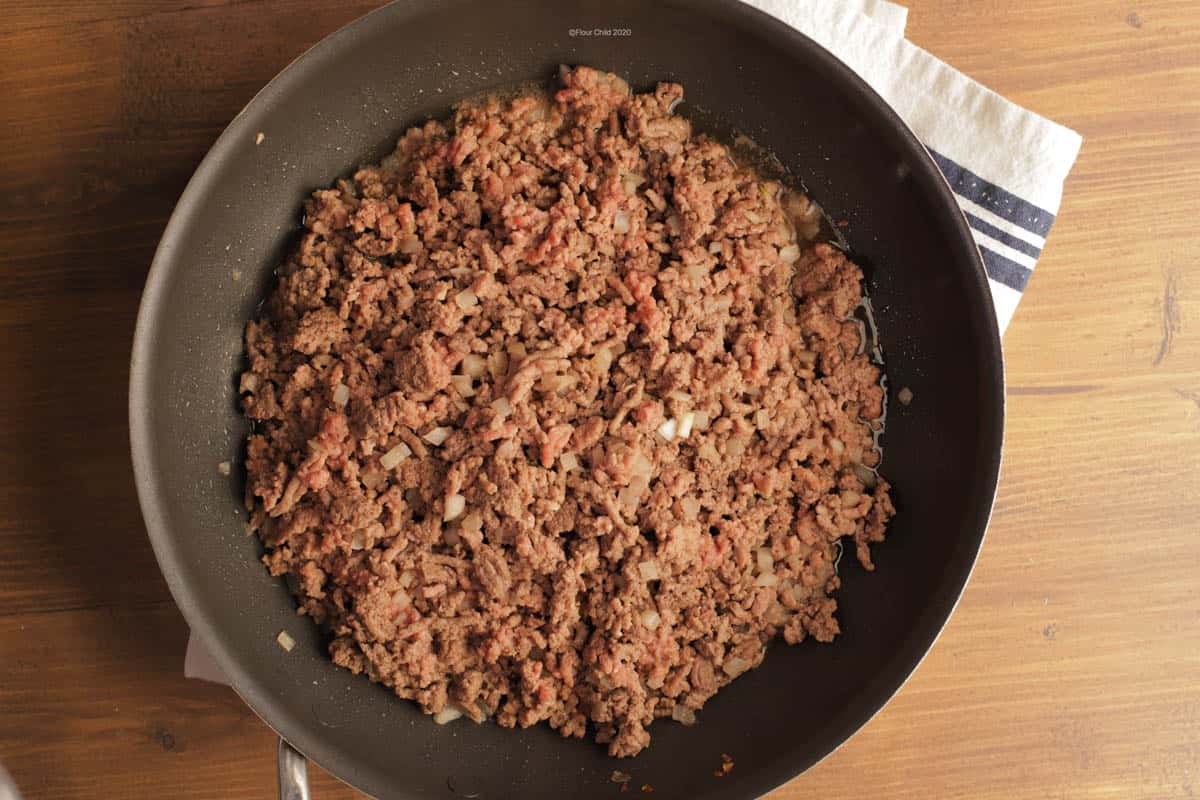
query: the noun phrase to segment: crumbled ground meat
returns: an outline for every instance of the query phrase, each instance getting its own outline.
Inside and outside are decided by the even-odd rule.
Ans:
[[[839,249],[798,239],[814,215],[806,199],[735,164],[724,145],[692,134],[686,120],[671,113],[683,90],[671,83],[637,96],[615,76],[577,67],[556,94],[465,104],[448,124],[429,122],[404,134],[390,158],[312,196],[306,207],[305,230],[260,318],[246,328],[249,369],[241,379],[243,411],[257,423],[248,443],[246,499],[272,574],[287,576],[303,610],[332,633],[331,657],[436,713],[450,708],[509,727],[547,722],[568,737],[592,733],[616,756],[633,755],[649,744],[648,724],[662,716],[686,722],[719,688],[760,663],[770,639],[830,641],[836,634],[837,560],[845,539],[866,568],[893,510],[873,445],[885,399],[853,313],[861,300],[861,272]]]

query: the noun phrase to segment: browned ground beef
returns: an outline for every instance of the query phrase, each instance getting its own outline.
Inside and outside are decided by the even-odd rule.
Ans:
[[[649,744],[648,723],[668,715],[685,722],[721,687],[761,662],[768,640],[834,639],[838,556],[845,538],[870,569],[869,543],[880,541],[893,510],[872,441],[885,399],[853,313],[861,298],[861,272],[838,249],[796,238],[813,216],[806,199],[735,165],[724,145],[697,135],[671,110],[683,91],[672,83],[638,96],[616,77],[578,67],[551,99],[535,95],[463,105],[448,125],[433,121],[405,133],[391,157],[309,200],[301,244],[282,267],[262,317],[246,328],[249,369],[242,378],[242,407],[257,424],[248,442],[246,499],[273,575],[287,575],[304,612],[331,631],[333,660],[386,685],[431,713],[452,709],[510,727],[547,721],[564,735],[582,736],[588,728],[618,756],[633,755]]]

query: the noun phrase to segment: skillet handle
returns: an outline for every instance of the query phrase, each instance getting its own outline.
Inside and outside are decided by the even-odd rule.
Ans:
[[[306,758],[281,738],[279,742],[278,753],[278,772],[279,800],[310,800],[307,772]]]

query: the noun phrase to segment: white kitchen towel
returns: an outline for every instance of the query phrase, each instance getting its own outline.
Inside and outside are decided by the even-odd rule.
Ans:
[[[857,13],[869,17],[876,23],[899,35],[904,34],[908,13],[907,8],[885,0],[844,0],[839,4],[827,0],[823,5],[823,13],[828,13],[830,9],[838,13],[849,14]],[[767,7],[766,3],[747,0],[752,4],[782,19],[794,27],[798,27],[793,21],[789,20]]]
[[[1007,327],[1033,270],[1060,205],[1063,185],[1083,142],[1079,134],[1016,105],[969,78],[897,34],[895,13],[879,8],[881,4],[867,0],[839,5],[829,0],[749,0],[754,5],[784,21],[827,48],[868,82],[900,115],[929,150],[956,194],[983,257],[1001,331]]]
[[[927,148],[948,180],[964,212],[983,258],[1001,332],[1007,327],[1042,249],[1061,202],[1063,184],[1083,141],[1077,133],[1007,101],[903,38],[908,9],[885,0],[748,0],[752,4],[791,25],[824,46],[866,80],[901,116]],[[184,670],[186,677],[229,683],[194,634],[188,641]]]

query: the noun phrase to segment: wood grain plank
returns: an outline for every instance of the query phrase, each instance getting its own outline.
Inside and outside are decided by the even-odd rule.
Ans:
[[[166,592],[145,538],[130,478],[125,397],[129,352],[138,299],[158,237],[191,172],[223,127],[266,81],[312,42],[366,10],[365,4],[279,2],[267,14],[247,4],[189,6],[160,2],[100,10],[79,4],[74,15],[42,8],[44,24],[23,26],[10,15],[0,25],[0,151],[6,153],[0,181],[0,341],[0,369],[8,377],[0,391],[0,499],[9,513],[0,518],[0,548],[11,557],[0,559],[1,614],[166,599]]]
[[[0,617],[0,639],[6,646],[0,665],[0,712],[6,721],[0,734],[0,755],[27,797],[51,799],[107,795],[134,798],[186,797],[207,800],[235,797],[273,797],[275,737],[229,688],[182,678],[179,656],[187,640],[186,626],[172,603],[166,602],[59,613],[18,614]],[[357,796],[319,770],[314,768],[314,797],[326,798]],[[19,718],[19,728],[8,723]]]

